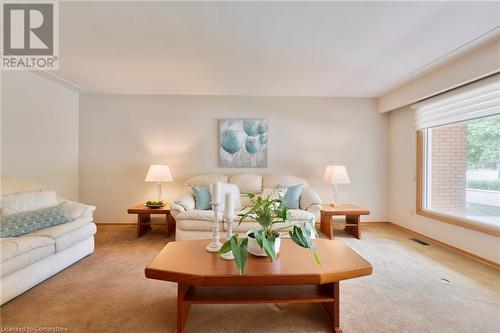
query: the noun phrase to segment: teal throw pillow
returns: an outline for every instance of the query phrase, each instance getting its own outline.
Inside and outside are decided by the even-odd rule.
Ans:
[[[66,213],[66,212],[63,208],[64,203],[60,204],[61,205],[46,208],[1,216],[0,227],[0,235],[2,238],[9,237],[16,237],[31,232],[53,226],[69,222],[72,220]]]
[[[211,209],[211,197],[210,192],[208,187],[204,187],[196,186],[192,188],[195,198],[195,209],[202,210],[207,210]]]
[[[299,209],[300,196],[303,189],[304,184],[299,184],[297,185],[288,187],[284,197],[284,201],[286,206],[290,209]]]

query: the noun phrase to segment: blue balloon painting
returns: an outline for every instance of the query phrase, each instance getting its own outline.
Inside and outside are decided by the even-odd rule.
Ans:
[[[226,129],[221,133],[220,140],[220,145],[222,149],[230,154],[233,154],[237,152],[242,148],[243,136],[237,131],[233,129]]]
[[[268,129],[268,121],[261,119],[224,119],[219,121],[219,167],[230,168],[267,168]]]

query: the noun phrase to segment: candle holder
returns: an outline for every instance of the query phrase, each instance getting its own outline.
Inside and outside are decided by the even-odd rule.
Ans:
[[[212,252],[214,253],[219,251],[222,246],[222,244],[220,241],[219,221],[220,211],[219,206],[220,208],[220,203],[212,203],[214,214],[214,219],[212,229],[212,241],[206,248],[207,252]]]
[[[227,233],[226,240],[229,240],[233,235],[232,228],[232,224],[235,217],[234,215],[230,216],[225,216],[227,228]],[[233,260],[235,259],[233,255],[232,250],[221,255],[219,256],[222,258],[228,260]]]

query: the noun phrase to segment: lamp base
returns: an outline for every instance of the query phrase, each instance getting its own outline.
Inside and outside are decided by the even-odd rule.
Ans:
[[[235,259],[231,251],[225,253],[219,256],[222,257],[220,258],[227,260],[233,260]]]
[[[211,242],[206,248],[207,251],[210,252],[215,253],[219,251],[222,246],[222,243],[218,242]]]

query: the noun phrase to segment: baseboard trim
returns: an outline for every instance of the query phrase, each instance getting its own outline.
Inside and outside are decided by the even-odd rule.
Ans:
[[[433,242],[460,254],[482,263],[493,267],[500,270],[500,264],[469,252],[461,249],[454,246],[427,236],[415,231],[394,223],[392,222],[387,222],[392,226],[396,228],[417,236],[427,241]]]
[[[361,222],[361,225],[364,226],[370,226],[370,225],[374,226],[378,226],[385,225],[387,226],[391,223],[388,221],[375,221],[371,222]],[[319,228],[320,226],[320,221],[316,221],[315,224],[316,228]]]
[[[388,221],[375,221],[373,222],[361,222],[361,225],[364,226],[380,226],[384,225],[387,226],[391,223]]]

